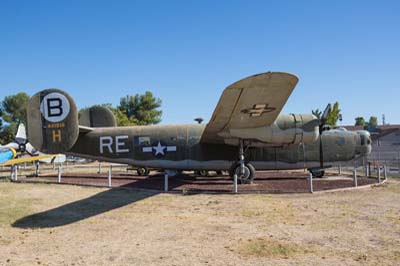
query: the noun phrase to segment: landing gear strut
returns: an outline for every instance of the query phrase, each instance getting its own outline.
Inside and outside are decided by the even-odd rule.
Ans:
[[[250,163],[246,163],[245,161],[244,150],[244,141],[240,139],[239,142],[239,161],[233,164],[229,172],[230,172],[230,176],[232,177],[235,175],[237,175],[239,181],[243,184],[249,184],[253,182],[255,175],[255,169]]]

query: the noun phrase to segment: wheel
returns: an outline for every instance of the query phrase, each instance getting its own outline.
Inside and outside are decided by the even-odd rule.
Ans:
[[[208,171],[206,170],[200,170],[199,173],[201,176],[206,177],[209,175]]]
[[[321,178],[325,175],[325,171],[319,171],[315,172],[311,171],[311,175],[312,174],[314,178]]]
[[[137,172],[139,176],[143,176],[148,175],[150,171],[145,167],[141,167],[137,169]]]
[[[241,170],[240,163],[236,163],[238,164],[233,165],[230,171],[230,177],[231,175],[232,179],[235,174],[238,176],[238,181],[243,184],[250,184],[254,181],[255,173],[255,168],[250,163],[246,163],[244,166],[244,173],[243,177],[241,174]]]

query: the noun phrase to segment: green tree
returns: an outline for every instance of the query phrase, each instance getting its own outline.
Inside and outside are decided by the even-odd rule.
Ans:
[[[373,116],[371,116],[368,123],[369,126],[378,126],[378,121],[377,117]]]
[[[22,92],[14,95],[6,96],[1,103],[0,110],[1,117],[0,130],[0,143],[4,144],[8,143],[14,140],[18,123],[21,122],[26,123],[26,108],[29,100],[29,96],[25,93]]]
[[[331,111],[329,112],[326,123],[327,125],[336,126],[339,119],[340,115],[339,103],[337,102],[335,102]]]
[[[133,121],[137,121],[137,125],[145,125],[158,124],[161,120],[162,111],[158,109],[161,107],[162,100],[158,98],[155,98],[151,92],[147,91],[146,90],[145,94],[137,94],[133,96],[128,95],[120,99],[120,104],[117,108],[124,113],[125,113],[127,117]]]
[[[3,120],[9,123],[16,122],[21,122],[25,123],[26,121],[26,110],[29,99],[29,97],[26,93],[22,92],[14,95],[6,96],[2,102],[1,105],[2,112],[2,116]]]
[[[318,109],[312,110],[312,114],[318,118],[319,119],[321,119],[322,111],[317,108]]]
[[[133,118],[128,117],[124,111],[118,108],[111,107],[110,109],[113,113],[116,119],[117,125],[118,126],[134,126],[139,124],[137,120],[136,119],[132,117]]]
[[[355,121],[355,126],[365,126],[366,124],[366,122],[364,118],[362,117],[356,117],[355,119],[356,123]]]

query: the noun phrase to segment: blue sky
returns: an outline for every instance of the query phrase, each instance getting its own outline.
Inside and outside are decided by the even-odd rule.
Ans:
[[[353,124],[356,116],[378,116],[380,123],[382,114],[386,114],[386,121],[393,124],[400,123],[400,15],[400,1],[168,1],[0,1],[0,97],[24,91],[31,95],[40,90],[53,87],[64,89],[74,97],[79,107],[108,102],[116,105],[121,97],[150,90],[163,100],[163,124],[192,123],[195,117],[203,117],[208,121],[224,88],[235,81],[250,75],[267,71],[283,71],[299,75],[300,81],[284,109],[285,113],[310,113],[311,109],[324,108],[328,102],[339,101],[345,124]]]

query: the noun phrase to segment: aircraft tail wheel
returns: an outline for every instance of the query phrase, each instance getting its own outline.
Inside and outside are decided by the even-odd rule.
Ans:
[[[148,175],[150,171],[145,167],[141,167],[137,169],[137,172],[139,176],[144,176]]]
[[[244,175],[241,175],[241,170],[240,163],[234,164],[230,171],[230,176],[232,177],[236,174],[238,177],[239,182],[243,184],[249,184],[253,183],[255,175],[255,168],[250,163],[246,163],[244,166]]]

